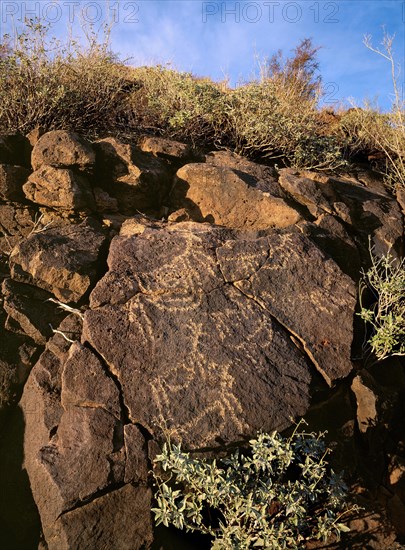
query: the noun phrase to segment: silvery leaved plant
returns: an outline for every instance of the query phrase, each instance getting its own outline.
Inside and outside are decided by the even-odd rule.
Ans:
[[[367,272],[363,272],[363,276],[360,287],[360,302],[361,307],[360,316],[373,330],[368,342],[378,361],[394,355],[405,355],[405,259],[399,260],[389,253],[378,258],[371,248],[371,266]],[[367,288],[374,298],[372,305],[365,308],[362,303],[362,295]]]
[[[321,434],[299,433],[296,429],[291,437],[284,438],[276,432],[270,434],[262,433],[250,441],[247,449],[239,450],[224,458],[216,459],[194,458],[179,445],[168,443],[164,444],[162,453],[156,457],[154,470],[156,507],[152,509],[156,523],[205,534],[211,537],[213,550],[221,550],[259,548],[274,549],[304,549],[307,541],[316,539],[325,541],[334,533],[339,540],[340,534],[349,530],[342,520],[350,511],[345,502],[347,489],[340,476],[331,470],[326,460],[327,450]]]

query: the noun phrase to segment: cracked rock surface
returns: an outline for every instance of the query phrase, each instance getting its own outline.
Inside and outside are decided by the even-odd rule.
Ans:
[[[6,474],[0,484],[0,523],[15,513],[8,540],[36,541],[41,533],[48,550],[150,549],[152,540],[150,463],[169,433],[172,440],[181,440],[183,448],[214,452],[263,431],[282,430],[307,413],[349,437],[351,458],[357,447],[353,433],[370,436],[371,428],[361,429],[369,414],[371,389],[376,397],[378,422],[385,403],[363,367],[359,372],[351,363],[364,334],[356,328],[357,286],[362,268],[367,269],[369,258],[369,234],[378,256],[390,249],[400,256],[403,243],[403,220],[399,205],[370,172],[354,178],[263,166],[224,150],[204,154],[189,145],[149,136],[137,145],[109,137],[92,143],[71,132],[57,131],[44,133],[40,130],[29,140],[16,136],[0,137],[0,426],[3,435],[14,434],[9,415],[17,412],[15,423],[21,430],[17,458],[7,452],[1,465]],[[32,493],[40,518],[34,537],[22,523],[21,497],[10,513],[9,495]],[[25,493],[14,489],[17,476],[25,485]],[[398,395],[405,385],[401,377],[393,386]]]
[[[353,314],[356,303],[356,288],[351,278],[344,274],[333,260],[325,258],[321,251],[306,237],[293,231],[286,231],[282,233],[273,233],[263,239],[262,245],[267,254],[267,258],[258,269],[251,264],[252,260],[249,256],[251,246],[249,242],[229,242],[222,248],[218,250],[220,264],[227,281],[231,282],[247,296],[254,299],[295,336],[301,341],[306,351],[327,383],[331,385],[335,380],[347,376],[352,368],[350,360],[351,343],[353,338]],[[245,266],[245,273],[241,273],[240,258],[250,258]]]
[[[146,486],[147,457],[145,440],[135,425],[124,426],[118,387],[105,371],[97,356],[77,341],[71,344],[62,334],[72,340],[80,335],[80,320],[72,314],[62,322],[59,333],[49,340],[45,350],[32,372],[21,401],[26,424],[27,436],[25,442],[25,466],[28,472],[33,493],[41,518],[43,532],[50,550],[68,549],[79,543],[80,548],[93,548],[95,532],[100,547],[139,548],[151,541],[150,502],[152,493]]]
[[[285,428],[293,417],[303,415],[309,406],[311,375],[314,363],[329,383],[348,374],[351,370],[350,351],[355,293],[354,282],[329,260],[305,237],[288,230],[259,237],[194,223],[181,223],[169,226],[128,222],[112,242],[108,259],[109,271],[97,285],[90,297],[91,308],[85,313],[83,337],[103,358],[120,382],[131,420],[141,424],[155,435],[165,426],[180,435],[187,446],[214,445],[219,441],[231,442],[261,429],[266,431]],[[307,351],[303,353],[293,343],[291,335],[298,337]],[[314,270],[306,268],[309,258]],[[311,331],[318,335],[315,341]]]
[[[142,211],[159,208],[162,200],[167,194],[170,183],[167,164],[162,160],[156,157],[150,152],[145,152],[133,145],[124,144],[113,138],[107,138],[97,141],[94,145],[97,156],[97,162],[95,176],[96,184],[117,200],[120,211],[128,215],[132,215]]]
[[[23,187],[26,197],[34,203],[64,210],[79,210],[86,211],[95,209],[94,200],[91,190],[90,185],[84,176],[71,170],[62,168],[55,168],[51,166],[44,166],[32,173]]]
[[[262,229],[272,227],[285,227],[297,223],[301,218],[297,210],[287,204],[279,195],[283,193],[273,178],[261,179],[258,175],[258,170],[252,173],[231,168],[226,165],[221,165],[205,163],[192,163],[184,166],[177,172],[172,191],[172,199],[177,209],[186,208],[193,220],[198,221],[206,221],[227,227],[236,228]],[[214,157],[211,162],[220,162]],[[247,169],[245,163],[242,168]]]
[[[329,384],[351,371],[350,350],[353,311],[355,304],[354,282],[330,259],[326,258],[310,240],[295,229],[261,232],[243,232],[191,222],[172,224],[130,218],[109,246],[108,271],[90,294],[90,307],[84,314],[82,330],[79,316],[68,316],[46,346],[27,383],[22,400],[27,429],[25,456],[33,494],[40,513],[44,535],[51,549],[69,548],[79,539],[90,548],[87,534],[76,540],[77,532],[86,521],[100,531],[100,540],[106,545],[114,535],[119,548],[137,548],[151,540],[150,493],[147,484],[148,459],[145,432],[161,443],[166,429],[189,449],[235,442],[256,432],[287,428],[293,419],[305,414],[310,404],[311,384],[317,367]],[[134,531],[115,531],[109,519],[116,505],[130,524],[135,508],[139,527]],[[306,268],[310,260],[313,270]]]
[[[77,302],[87,291],[96,278],[100,256],[100,251],[106,239],[106,235],[97,223],[84,221],[77,224],[65,223],[30,234],[25,240],[20,242],[13,250],[9,258],[11,275],[16,280],[37,286],[52,293],[56,298],[63,302]]]

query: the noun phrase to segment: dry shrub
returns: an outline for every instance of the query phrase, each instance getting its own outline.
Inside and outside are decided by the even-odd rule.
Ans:
[[[377,165],[381,172],[385,175],[387,184],[393,188],[405,188],[405,106],[398,81],[400,70],[397,66],[394,59],[393,44],[394,37],[384,33],[382,44],[382,50],[372,45],[370,36],[366,36],[364,42],[367,48],[386,59],[390,64],[393,89],[393,99],[390,113],[383,113],[376,106],[366,102],[363,108],[355,106],[344,113],[341,118],[341,128],[348,140],[349,146],[349,154],[355,154],[360,151],[367,154],[371,157],[377,159]]]
[[[384,115],[370,108],[351,110],[338,117],[319,110],[318,103],[321,91],[316,56],[318,50],[309,39],[303,40],[293,51],[293,55],[285,60],[279,51],[260,66],[260,77],[235,88],[165,66],[130,68],[121,63],[110,50],[108,32],[101,43],[95,34],[87,33],[88,46],[84,47],[70,38],[63,44],[49,37],[49,28],[36,21],[28,21],[24,30],[17,33],[12,44],[6,36],[0,43],[0,132],[20,131],[25,134],[38,125],[46,129],[72,129],[92,137],[111,134],[132,139],[140,134],[148,133],[191,142],[199,146],[215,146],[227,148],[254,159],[271,159],[300,168],[324,170],[335,170],[345,165],[344,154],[349,157],[359,151],[380,152],[384,158],[382,170],[394,180],[403,184],[404,164],[404,136],[403,113],[397,102],[392,114]]]
[[[405,187],[405,127],[399,112],[383,113],[367,103],[363,108],[356,107],[348,110],[341,116],[341,128],[347,139],[349,154],[351,156],[362,153],[368,156],[370,160],[375,159],[376,166],[385,177],[388,184],[393,187],[400,186]]]
[[[40,126],[47,130],[56,129],[72,129],[85,134],[98,135],[116,126],[122,108],[123,90],[126,82],[120,75],[115,57],[110,53],[106,44],[100,44],[95,40],[91,40],[88,47],[84,48],[73,40],[63,44],[48,36],[49,28],[36,21],[27,21],[24,29],[15,36],[13,46],[7,34],[2,40],[0,54],[0,131],[18,131],[26,134],[36,126]]]
[[[324,123],[319,117],[316,105],[318,99],[304,96],[299,83],[286,82],[278,78],[270,78],[260,82],[253,82],[240,87],[225,96],[223,110],[226,135],[230,136],[238,153],[253,157],[281,158],[294,166],[318,169],[335,169],[343,164],[338,144],[333,136],[324,135]]]

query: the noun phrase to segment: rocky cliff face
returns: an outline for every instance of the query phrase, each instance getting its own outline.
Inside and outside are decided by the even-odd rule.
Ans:
[[[402,253],[403,223],[401,207],[371,172],[335,177],[263,166],[224,151],[198,155],[187,145],[152,137],[134,146],[110,138],[91,143],[72,133],[56,131],[27,140],[7,135],[0,140],[0,237],[2,292],[0,370],[0,419],[5,434],[18,401],[24,423],[24,463],[41,522],[45,545],[51,550],[76,549],[111,548],[149,548],[153,539],[148,471],[155,452],[168,433],[193,450],[238,442],[260,430],[286,429],[301,415],[327,414],[328,408],[319,408],[324,395],[331,404],[344,393],[344,411],[336,415],[335,428],[352,446],[357,431],[369,435],[389,383],[376,380],[354,361],[362,335],[356,328],[357,285],[361,267],[367,265],[369,238],[377,253]],[[405,388],[401,366],[392,366],[395,375],[391,397]]]

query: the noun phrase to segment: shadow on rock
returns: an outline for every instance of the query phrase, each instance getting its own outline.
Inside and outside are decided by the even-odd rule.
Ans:
[[[4,550],[36,550],[39,544],[41,527],[39,516],[33,498],[27,473],[23,466],[24,455],[23,450],[24,429],[25,425],[21,409],[17,407],[11,411],[6,421],[8,428],[3,431],[0,443],[0,547]]]

